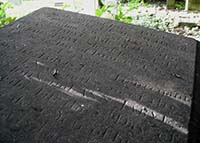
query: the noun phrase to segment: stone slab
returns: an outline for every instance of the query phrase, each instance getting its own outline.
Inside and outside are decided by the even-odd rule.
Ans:
[[[186,143],[187,139],[193,84],[196,47],[198,42],[192,39],[153,30],[138,26],[128,25],[123,23],[75,13],[62,11],[49,8],[43,8],[25,17],[24,17],[0,30],[0,142],[7,143],[11,142],[30,143],[40,142],[47,143],[108,143],[112,142],[117,143],[156,143]]]

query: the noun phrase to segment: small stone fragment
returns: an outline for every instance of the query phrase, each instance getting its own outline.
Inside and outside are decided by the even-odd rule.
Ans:
[[[177,74],[175,74],[176,79],[177,78],[181,78],[180,79],[182,78],[181,75]]]
[[[55,69],[53,71],[53,76],[56,77],[54,76],[58,75],[58,71],[59,70]]]

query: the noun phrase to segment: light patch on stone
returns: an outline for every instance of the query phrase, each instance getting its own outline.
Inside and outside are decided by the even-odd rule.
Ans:
[[[77,91],[72,88],[64,86],[59,83],[54,82],[50,81],[46,81],[33,76],[23,75],[25,79],[30,80],[32,80],[42,83],[51,87],[53,87],[57,90],[65,94],[73,97],[77,97],[86,99],[91,101],[98,102],[97,100],[90,97],[84,96],[83,95],[83,94]]]
[[[186,95],[182,93],[175,93],[175,92],[172,88],[168,87],[167,88],[165,87],[160,86],[155,84],[152,82],[144,81],[140,80],[136,81],[137,80],[132,80],[124,79],[124,81],[134,84],[137,84],[135,85],[140,86],[147,89],[157,92],[162,92],[163,94],[161,95],[167,96],[173,99],[174,100],[175,100],[190,107],[191,105],[191,98],[189,99],[190,98]],[[182,96],[187,97],[189,98],[186,100],[181,99],[183,98],[178,98],[178,96]]]
[[[129,99],[123,99],[110,96],[100,92],[87,89],[84,89],[88,92],[92,93],[94,95],[104,99],[107,100],[109,99],[110,100],[123,104],[125,103],[125,106],[132,108],[137,111],[141,112],[141,113],[151,117],[154,119],[158,120],[172,127],[178,131],[185,134],[188,134],[188,131],[182,124],[175,120],[171,118],[166,116],[166,115],[160,113],[141,104],[133,100]]]
[[[45,64],[41,62],[37,61],[36,60],[36,64],[41,66],[45,66]]]

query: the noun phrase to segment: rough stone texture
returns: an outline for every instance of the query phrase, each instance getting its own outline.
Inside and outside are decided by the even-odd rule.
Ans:
[[[200,76],[199,78],[200,74],[200,41],[198,44],[196,57],[195,68],[195,74],[194,85],[193,96],[194,96],[192,100],[192,104],[191,117],[189,124],[189,143],[199,143],[200,141]]]
[[[137,26],[129,25],[114,21],[68,12],[47,8],[43,8],[5,27],[0,30],[0,143],[7,143],[13,142],[26,143],[34,143],[38,142],[47,143],[124,143],[187,143],[187,129],[190,113],[190,106],[193,87],[193,78],[196,47],[197,43],[195,40],[182,37]]]

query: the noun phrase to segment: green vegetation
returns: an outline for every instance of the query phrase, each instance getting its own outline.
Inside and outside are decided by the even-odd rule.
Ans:
[[[63,10],[67,9],[71,7],[69,4],[64,4],[61,8],[61,10]]]
[[[129,0],[128,4],[129,8],[129,11],[136,9],[138,9],[140,6],[149,7],[149,4],[144,2],[144,0]]]
[[[107,13],[111,13],[111,9],[115,6],[109,6],[111,5],[107,6],[103,5],[102,7],[96,10],[96,16],[101,17],[104,13],[109,12]]]
[[[122,3],[121,5],[120,3],[117,7],[117,12],[114,16],[115,20],[121,21],[125,23],[132,23],[133,19],[131,16],[126,16],[129,11],[129,9],[124,12],[123,7]]]
[[[185,8],[185,3],[180,1],[181,2],[176,2],[175,4],[175,8],[179,10],[184,10]]]
[[[162,31],[174,33],[183,35],[188,36],[192,36],[198,38],[200,38],[200,26],[199,28],[198,24],[192,23],[186,23],[182,24],[175,22],[176,21],[172,18],[161,18],[157,17],[154,15],[137,15],[137,16],[133,18],[134,24],[137,25],[143,26],[145,27],[154,29]]]
[[[123,2],[116,4],[118,5],[107,5],[109,6],[104,5],[100,8],[96,10],[96,16],[100,17],[104,14],[107,13],[111,15],[115,20],[120,21],[126,23],[133,23],[133,19],[132,17],[128,15],[130,11],[137,9],[141,6],[143,6],[147,7],[148,5],[146,2],[145,4],[143,0],[129,0],[128,4],[121,3]]]
[[[13,6],[8,3],[3,3],[5,4],[1,3],[0,6],[0,28],[15,21],[16,19],[16,17],[8,17],[6,14],[6,10],[10,8],[13,8],[11,7]]]
[[[138,7],[141,6],[141,4],[142,4],[140,0],[130,0],[128,4],[129,6],[129,11],[136,9],[140,8]]]
[[[113,17],[114,17],[115,20],[120,21],[127,23],[132,23],[133,19],[131,16],[127,16],[127,15],[129,11],[129,9],[127,10],[123,9],[123,4],[120,4],[116,6],[111,5],[107,6],[102,6],[102,8],[98,9],[97,8],[96,15],[96,16],[101,17],[104,13],[108,13],[109,14]]]
[[[199,33],[200,27],[200,23],[190,22],[190,21],[183,24],[184,23],[178,20],[174,18],[177,18],[167,14],[166,16],[162,16],[155,14],[155,11],[151,13],[149,10],[153,8],[154,10],[156,7],[156,11],[162,11],[163,13],[164,8],[163,3],[161,6],[153,4],[144,3],[144,1],[142,0],[122,0],[116,5],[102,5],[96,12],[96,16],[101,17],[109,18],[112,19],[126,23],[138,25],[162,31],[175,33],[178,34],[200,38],[200,31]],[[185,3],[182,1],[178,1],[180,2],[176,2],[175,7],[178,11],[177,12],[180,10],[184,10],[185,8]]]
[[[170,32],[173,30],[176,25],[177,24],[175,24],[173,19],[169,19],[167,18],[163,19],[159,18],[154,15],[140,15],[140,16],[138,15],[134,20],[135,23],[133,24],[139,25],[150,28],[159,30],[163,31]]]

